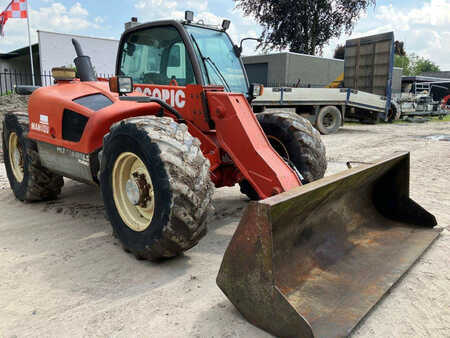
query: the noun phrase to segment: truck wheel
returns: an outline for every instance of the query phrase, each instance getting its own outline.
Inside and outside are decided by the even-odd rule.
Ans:
[[[267,137],[272,146],[283,159],[292,166],[294,166],[303,177],[303,183],[309,183],[323,177],[327,167],[326,154],[325,147],[321,140],[319,132],[313,127],[309,121],[293,113],[278,112],[274,113],[267,113],[257,114],[257,118]],[[240,183],[241,192],[247,195],[250,199],[255,200],[259,199],[258,195],[248,181],[245,180]]]
[[[340,110],[334,106],[326,106],[321,109],[318,114],[316,122],[316,127],[320,132],[322,134],[326,135],[336,133],[340,127],[342,123],[342,118]]]
[[[64,184],[63,177],[53,173],[47,169],[41,166],[37,149],[37,145],[34,141],[27,138],[28,128],[29,123],[28,114],[23,112],[6,113],[3,123],[3,152],[4,162],[8,179],[12,190],[17,199],[28,202],[42,200],[49,200],[57,198]]]
[[[130,118],[113,125],[109,134],[105,136],[101,164],[100,184],[107,216],[113,228],[115,236],[119,238],[125,250],[132,253],[139,259],[155,260],[178,255],[196,245],[206,233],[206,223],[207,217],[212,208],[213,187],[209,171],[210,164],[201,151],[199,140],[191,136],[186,125],[176,123],[171,118],[148,117]]]

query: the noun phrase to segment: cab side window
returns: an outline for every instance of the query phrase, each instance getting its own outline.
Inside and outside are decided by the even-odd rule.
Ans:
[[[123,47],[123,51],[121,57],[121,62],[120,75],[132,76],[134,83],[146,84],[168,85],[175,80],[178,85],[196,84],[192,64],[183,41],[177,30],[173,26],[162,27],[150,28],[134,32],[129,35]]]

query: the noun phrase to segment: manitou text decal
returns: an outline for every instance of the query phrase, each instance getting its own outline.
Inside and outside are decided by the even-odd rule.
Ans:
[[[44,124],[33,122],[31,124],[31,129],[36,131],[44,133],[49,134],[49,126]]]
[[[136,91],[142,93],[147,96],[158,98],[164,101],[174,107],[179,108],[183,108],[186,103],[186,95],[184,91],[180,89],[177,90],[173,89],[165,89],[144,87],[144,88],[140,87],[136,87]]]

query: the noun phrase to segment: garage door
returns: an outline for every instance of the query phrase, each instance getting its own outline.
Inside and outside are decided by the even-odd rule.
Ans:
[[[249,80],[250,83],[257,83],[265,85],[267,85],[268,73],[268,63],[257,63],[253,64],[245,64],[245,66]]]

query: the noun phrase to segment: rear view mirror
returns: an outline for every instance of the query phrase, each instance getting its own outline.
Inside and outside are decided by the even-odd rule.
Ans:
[[[131,77],[123,76],[115,76],[109,79],[109,87],[111,92],[119,93],[119,95],[125,94],[133,92],[133,82]]]
[[[235,45],[233,47],[235,53],[237,57],[240,57],[242,53],[243,49],[243,42],[249,40],[256,41],[260,43],[262,42],[262,39],[258,38],[245,38],[240,41],[240,45],[239,46]]]

